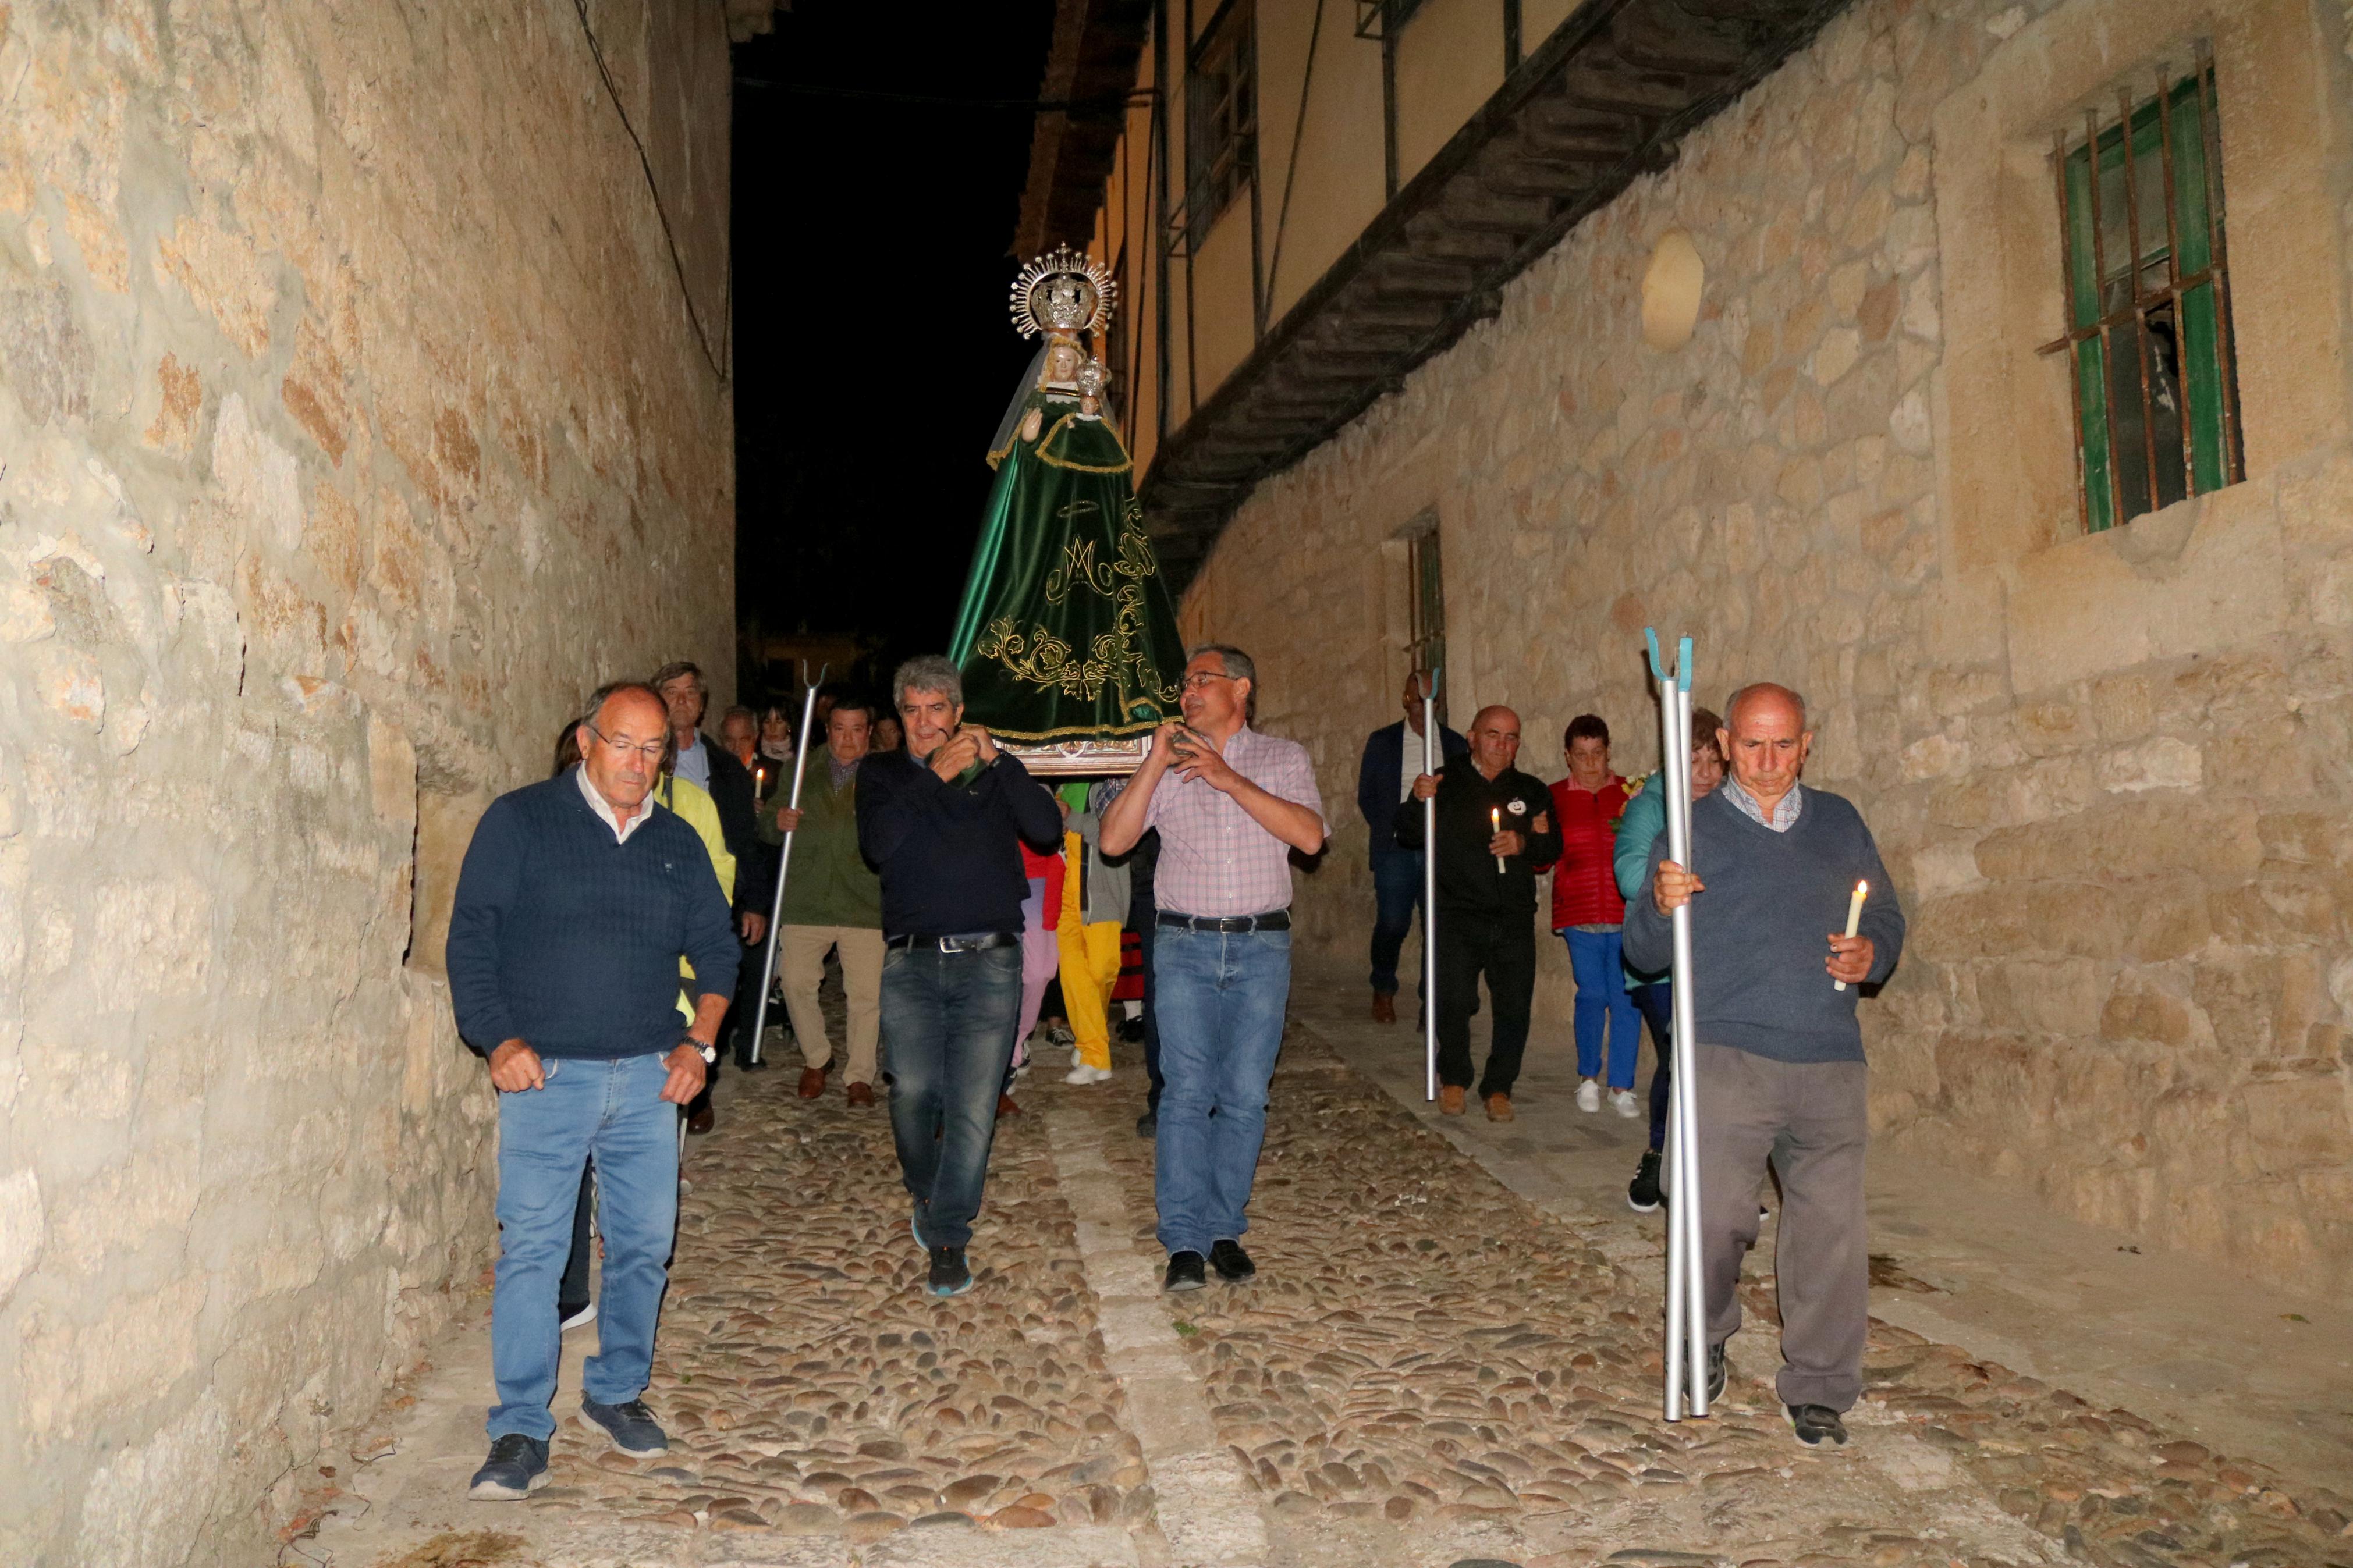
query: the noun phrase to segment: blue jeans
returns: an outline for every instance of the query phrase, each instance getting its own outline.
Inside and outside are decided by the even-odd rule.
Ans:
[[[637,1399],[646,1386],[676,1228],[679,1107],[658,1098],[669,1074],[660,1054],[614,1060],[543,1058],[544,1088],[498,1096],[501,1251],[495,1276],[491,1342],[498,1404],[488,1412],[487,1433],[550,1439],[560,1354],[556,1297],[571,1247],[584,1166],[592,1155],[597,1171],[598,1219],[606,1247],[598,1314],[599,1352],[585,1363],[584,1394],[602,1404]]]
[[[1569,953],[1577,988],[1573,1013],[1579,1077],[1590,1079],[1600,1076],[1606,1020],[1609,1044],[1608,1084],[1611,1089],[1629,1089],[1633,1084],[1640,1050],[1640,1019],[1624,984],[1620,931],[1592,932],[1569,930],[1562,931]]]
[[[1629,994],[1648,1025],[1653,1047],[1654,1068],[1649,1093],[1649,1149],[1662,1152],[1672,1080],[1672,1008],[1671,982],[1662,980],[1635,986]]]
[[[1268,1089],[1281,1045],[1290,980],[1291,932],[1285,931],[1227,934],[1162,926],[1154,933],[1155,994],[1165,1087],[1159,1108],[1155,1144],[1155,1185],[1159,1240],[1166,1250],[1207,1253],[1214,1240],[1240,1238],[1264,1132]]]
[[[1399,985],[1397,967],[1403,942],[1409,932],[1424,890],[1424,861],[1419,853],[1375,848],[1370,858],[1377,900],[1376,918],[1371,941],[1371,989],[1377,994],[1395,995]]]
[[[981,1203],[996,1122],[997,1101],[1008,1069],[1020,1008],[1022,954],[1018,943],[981,951],[947,953],[933,948],[892,947],[884,955],[881,992],[881,1029],[894,1077],[889,1107],[903,1184],[915,1201],[917,1223],[927,1246],[965,1248]]]

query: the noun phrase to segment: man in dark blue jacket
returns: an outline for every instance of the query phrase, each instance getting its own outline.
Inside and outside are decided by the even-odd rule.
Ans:
[[[1422,672],[1408,677],[1403,694],[1404,720],[1371,732],[1363,751],[1357,790],[1358,807],[1369,828],[1370,861],[1377,905],[1371,942],[1372,1018],[1378,1023],[1396,1022],[1397,963],[1423,892],[1422,856],[1399,845],[1396,831],[1396,812],[1422,770],[1422,748],[1425,721]],[[1441,763],[1468,752],[1465,737],[1440,723]]]
[[[632,1457],[665,1452],[668,1439],[642,1401],[676,1225],[679,1111],[702,1088],[742,952],[711,859],[694,829],[649,798],[668,745],[665,705],[649,686],[613,687],[576,730],[581,765],[496,799],[480,821],[462,866],[447,942],[446,964],[459,1035],[487,1059],[499,1097],[499,1256],[491,1339],[499,1403],[489,1413],[490,1456],[470,1484],[476,1499],[515,1500],[544,1484],[559,1355],[557,1300],[585,1162],[594,1155],[605,1248],[598,1354],[585,1366],[583,1414]],[[693,1019],[683,1023],[680,1012],[681,959],[692,968]]]

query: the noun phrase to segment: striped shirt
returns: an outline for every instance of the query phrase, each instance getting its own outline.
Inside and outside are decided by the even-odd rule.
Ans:
[[[1803,787],[1795,784],[1777,803],[1769,817],[1758,801],[1735,779],[1727,775],[1722,786],[1730,803],[1745,816],[1777,833],[1786,832],[1798,822],[1803,805]]]
[[[1254,820],[1236,800],[1200,779],[1182,780],[1173,768],[1160,777],[1148,805],[1145,826],[1159,829],[1162,847],[1153,879],[1156,906],[1174,913],[1217,918],[1257,915],[1288,908],[1293,896],[1288,845]],[[1299,743],[1264,735],[1245,726],[1223,744],[1222,756],[1232,770],[1273,796],[1308,807],[1324,819],[1311,760]]]

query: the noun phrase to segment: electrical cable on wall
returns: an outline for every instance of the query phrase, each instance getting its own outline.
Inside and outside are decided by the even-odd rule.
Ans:
[[[681,291],[697,345],[723,385],[731,380],[730,367],[712,349],[688,279],[680,248],[662,199],[648,150],[635,128],[617,88],[588,17],[586,0],[573,0],[576,17],[607,95],[638,155]],[[732,321],[733,257],[730,247],[722,306],[723,328]]]

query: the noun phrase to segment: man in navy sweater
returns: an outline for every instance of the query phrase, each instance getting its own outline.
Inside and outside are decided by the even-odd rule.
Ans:
[[[1043,852],[1062,843],[1060,808],[1017,759],[997,749],[984,727],[964,723],[960,672],[944,658],[924,655],[901,666],[892,683],[906,740],[902,751],[869,754],[860,766],[856,808],[860,849],[881,874],[884,951],[881,996],[882,1035],[893,1080],[890,1110],[903,1182],[913,1199],[913,1235],[929,1257],[928,1289],[936,1296],[958,1295],[973,1283],[965,1252],[982,1198],[999,1095],[1009,1065],[1020,1001],[1022,905],[1028,890],[1018,839]]]
[[[583,763],[550,780],[501,795],[480,820],[463,863],[448,937],[446,963],[459,1035],[487,1059],[498,1092],[501,1251],[493,1296],[492,1355],[499,1403],[489,1413],[490,1456],[470,1484],[476,1499],[515,1500],[544,1484],[560,1350],[556,1304],[584,1165],[594,1155],[606,1248],[597,1354],[586,1363],[582,1413],[629,1456],[665,1452],[667,1436],[642,1402],[677,1219],[678,1111],[702,1087],[742,952],[711,860],[694,829],[649,799],[668,742],[664,702],[649,686],[614,687],[576,731]],[[696,1000],[691,1026],[679,1014],[681,958],[692,967]]]
[[[1358,805],[1368,827],[1368,850],[1376,896],[1376,910],[1370,947],[1371,1018],[1377,1023],[1395,1023],[1398,956],[1424,893],[1422,855],[1404,843],[1396,827],[1398,808],[1422,771],[1422,740],[1426,720],[1422,671],[1409,673],[1403,690],[1404,720],[1370,732],[1363,748],[1357,788]],[[1469,745],[1462,735],[1440,724],[1439,762],[1442,764],[1466,753]]]
[[[1743,1260],[1759,1235],[1756,1194],[1768,1161],[1780,1178],[1782,1205],[1776,1256],[1784,1361],[1776,1387],[1801,1442],[1847,1441],[1841,1415],[1858,1398],[1867,1328],[1868,1253],[1863,1171],[1867,1128],[1865,1058],[1855,1010],[1859,985],[1883,982],[1897,964],[1905,922],[1871,834],[1848,800],[1798,783],[1811,740],[1802,698],[1786,688],[1760,683],[1735,692],[1717,739],[1730,773],[1721,789],[1694,803],[1690,869],[1665,858],[1666,835],[1652,847],[1649,892],[1627,902],[1626,962],[1641,973],[1670,968],[1672,910],[1691,905],[1701,1227],[1713,1396],[1725,1385],[1725,1343],[1742,1322],[1736,1289]],[[1850,902],[1859,882],[1869,884],[1856,935],[1843,934]]]

